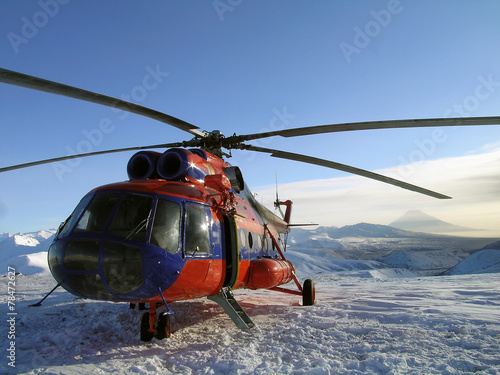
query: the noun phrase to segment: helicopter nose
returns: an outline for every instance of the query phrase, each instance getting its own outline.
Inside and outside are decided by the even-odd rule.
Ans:
[[[54,243],[49,250],[48,258],[51,271],[57,281],[62,282],[62,286],[75,294],[88,298],[108,300],[123,299],[125,295],[131,295],[141,287],[144,281],[142,268],[142,253],[140,248],[132,245],[113,241],[104,241],[89,239],[71,239],[65,243],[59,242]],[[137,299],[135,295],[129,299]]]

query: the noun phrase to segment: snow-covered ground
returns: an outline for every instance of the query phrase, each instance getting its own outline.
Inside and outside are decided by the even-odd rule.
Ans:
[[[300,297],[268,291],[235,291],[236,298],[257,325],[249,331],[240,331],[217,304],[206,299],[173,303],[169,306],[175,314],[172,320],[173,333],[170,339],[145,343],[139,340],[139,327],[142,311],[130,310],[127,305],[78,299],[63,290],[58,290],[39,307],[27,307],[40,300],[56,283],[47,271],[46,255],[35,242],[43,243],[45,235],[29,234],[28,238],[5,235],[1,239],[4,252],[0,264],[6,274],[9,265],[26,274],[15,276],[15,315],[8,315],[8,277],[2,277],[4,291],[0,296],[0,302],[4,316],[0,331],[3,354],[0,358],[0,373],[47,374],[400,374],[464,374],[469,373],[500,374],[500,250],[483,250],[476,252],[449,270],[449,276],[422,277],[438,260],[443,263],[441,252],[400,252],[385,260],[338,259],[332,250],[321,248],[286,252],[296,266],[300,278],[313,277],[317,287],[317,305],[309,307],[301,306]],[[8,359],[13,341],[15,350],[15,368],[8,366],[12,359]],[[9,321],[14,316],[15,327]]]
[[[267,291],[236,291],[235,296],[257,325],[254,329],[247,331],[238,330],[218,305],[206,299],[174,303],[173,333],[170,339],[145,343],[139,340],[140,311],[128,309],[127,305],[80,300],[63,291],[57,291],[38,308],[26,307],[40,298],[56,284],[49,275],[17,276],[16,329],[16,369],[10,368],[5,354],[0,361],[0,373],[69,374],[249,374],[343,374],[456,374],[471,373],[498,374],[500,370],[500,273],[491,274],[388,279],[325,275],[317,278],[317,305],[303,308],[298,297]],[[4,352],[9,348],[7,315],[0,329]]]

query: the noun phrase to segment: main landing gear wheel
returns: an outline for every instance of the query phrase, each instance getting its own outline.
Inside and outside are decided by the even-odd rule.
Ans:
[[[158,317],[157,321],[155,323],[155,332],[150,332],[150,314],[151,313],[147,312],[142,315],[140,330],[140,337],[141,341],[147,342],[152,340],[154,336],[159,340],[165,339],[170,337],[170,315],[166,312],[161,312]]]
[[[314,305],[315,301],[315,287],[314,282],[310,279],[306,279],[303,286],[303,306],[310,306]]]
[[[170,317],[168,313],[164,312],[163,312],[159,314],[157,328],[157,332],[156,337],[159,341],[160,340],[171,337],[170,336]]]
[[[150,332],[149,330],[150,326],[150,316],[149,312],[147,312],[142,315],[140,330],[140,337],[141,341],[145,341],[146,342],[151,341],[154,336],[154,332]]]

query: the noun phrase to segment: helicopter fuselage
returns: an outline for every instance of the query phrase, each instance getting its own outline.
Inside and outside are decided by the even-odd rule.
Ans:
[[[290,282],[295,270],[291,263],[281,258],[273,240],[288,231],[288,224],[256,202],[246,186],[236,192],[225,175],[211,165],[202,179],[181,177],[186,181],[168,181],[164,179],[134,179],[97,188],[86,195],[66,222],[61,227],[48,253],[50,269],[55,279],[69,292],[86,298],[119,302],[161,302],[163,298],[168,302],[215,295],[224,287],[257,289],[264,288],[268,289]],[[190,157],[194,156],[188,151],[183,150]]]

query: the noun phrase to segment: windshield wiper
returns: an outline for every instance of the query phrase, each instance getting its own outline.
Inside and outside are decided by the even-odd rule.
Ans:
[[[148,226],[152,211],[153,210],[150,210],[148,216],[143,220],[135,227],[133,228],[125,238],[127,241],[132,239],[141,231]]]

